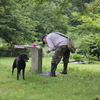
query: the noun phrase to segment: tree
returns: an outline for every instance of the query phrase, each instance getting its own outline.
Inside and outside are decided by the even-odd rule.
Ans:
[[[31,13],[30,18],[34,20],[38,21],[38,23],[35,29],[36,29],[35,32],[39,35],[36,35],[40,38],[43,34],[47,34],[54,31],[58,31],[62,32],[67,33],[67,21],[68,17],[64,15],[63,14],[61,18],[57,17],[56,13],[58,9],[58,7],[54,4],[56,3],[51,2],[53,3],[47,4],[49,3],[46,3],[36,6],[33,7]]]
[[[89,3],[95,0],[73,0],[72,3],[73,7],[77,7],[80,12],[83,13],[84,12],[86,8],[84,4],[87,3]]]
[[[1,7],[0,11],[1,9],[0,18],[0,37],[4,39],[7,43],[13,44],[20,43],[26,43],[30,40],[31,42],[33,39],[34,38],[30,38],[33,34],[37,34],[34,31],[34,29],[36,21],[34,21],[30,18],[28,17],[29,13],[27,12],[25,12],[25,8],[22,8],[24,7],[20,4],[15,2],[18,0],[15,1],[11,0],[1,0],[0,3],[1,1],[0,9]],[[15,37],[16,35],[16,39]]]
[[[85,11],[87,11],[87,12],[82,14],[82,13],[77,12],[73,12],[72,14],[73,16],[72,21],[77,22],[79,22],[74,24],[75,25],[69,24],[68,30],[69,29],[68,31],[74,34],[75,34],[75,36],[77,40],[77,53],[80,53],[85,55],[86,56],[92,55],[94,56],[98,56],[96,57],[100,58],[100,35],[99,37],[100,31],[100,25],[99,27],[100,20],[100,16],[98,12],[99,12],[99,5],[98,4],[100,4],[98,0],[95,0],[95,1],[85,5],[86,7]],[[98,6],[92,6],[94,5],[98,5]],[[91,5],[91,9],[90,7]],[[70,20],[69,21],[70,23]]]
[[[100,38],[99,34],[94,34],[96,35],[93,34],[89,34],[91,35],[87,35],[81,38],[80,40],[79,47],[77,52],[82,54],[87,57],[89,57],[89,55],[97,56],[99,59],[100,55]],[[99,41],[98,39],[99,36]]]
[[[56,4],[52,2],[49,4],[48,2],[43,4],[39,5],[38,6],[33,4],[35,2],[31,1],[23,0],[22,1],[16,0],[15,1],[11,0],[1,0],[1,6],[0,4],[1,9],[0,20],[0,30],[1,32],[0,37],[4,39],[7,43],[13,44],[24,43],[24,44],[30,42],[34,41],[39,39],[42,34],[48,33],[52,31],[60,31],[66,33],[67,29],[67,16],[62,16],[61,18],[57,17],[58,6],[54,5]],[[17,38],[14,37],[17,36]],[[31,4],[29,3],[32,2]]]
[[[93,2],[89,3],[85,3],[85,5],[87,13],[91,13],[90,12],[95,14],[98,13],[99,13],[100,9],[100,0],[93,0]]]

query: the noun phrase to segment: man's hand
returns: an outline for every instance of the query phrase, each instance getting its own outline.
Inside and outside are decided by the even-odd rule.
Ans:
[[[50,53],[50,51],[48,50],[45,51],[48,53]]]

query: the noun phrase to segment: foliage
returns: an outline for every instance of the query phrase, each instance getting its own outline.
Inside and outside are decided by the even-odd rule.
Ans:
[[[93,0],[93,2],[89,3],[85,3],[86,9],[86,10],[88,13],[91,12],[97,14],[95,13],[99,13],[100,7],[100,0]]]
[[[73,19],[75,22],[79,22],[79,24],[76,24],[75,28],[74,25],[72,28],[72,26],[70,27],[69,25],[69,31],[70,31],[74,34],[79,34],[77,35],[76,35],[76,39],[78,39],[77,44],[78,42],[77,48],[77,52],[82,54],[86,56],[92,55],[94,56],[98,56],[96,57],[100,58],[100,35],[99,37],[100,31],[100,24],[99,26],[100,20],[100,15],[97,13],[90,12],[90,13],[82,15],[82,14],[75,12],[73,12],[72,15],[74,16]],[[99,3],[98,1],[97,4]],[[98,4],[98,6],[97,9],[99,6]]]
[[[81,23],[75,27],[77,28],[74,28],[74,32],[80,35],[87,35],[92,33],[95,34],[99,34],[100,29],[99,31],[100,27],[99,25],[100,21],[100,16],[97,14],[81,15],[77,13],[73,13],[74,16],[76,17],[73,19],[77,21]]]
[[[34,22],[27,16],[28,14],[28,12],[24,12],[24,9],[22,9],[22,6],[17,3],[16,2],[16,1],[9,0],[8,2],[7,0],[3,1],[1,0],[1,4],[3,5],[0,5],[0,6],[2,9],[1,8],[0,28],[0,37],[4,39],[4,40],[10,44],[14,44],[17,43],[17,44],[25,42],[27,39],[28,41],[31,40],[33,39],[29,37],[33,34],[34,34],[34,28],[33,28],[35,24],[35,22]],[[14,37],[16,36],[17,38]]]
[[[55,14],[57,10],[57,7],[56,6],[53,2],[49,4],[49,5],[48,7],[48,3],[45,3],[41,5],[33,7],[32,9],[33,9],[30,16],[31,18],[38,21],[39,22],[36,27],[36,31],[38,34],[38,36],[40,36],[44,34],[47,34],[53,31],[57,31],[66,32],[67,30],[67,24],[66,26],[67,22],[67,16],[61,16],[63,17],[59,19],[59,22],[57,16]]]
[[[91,55],[88,56],[89,61],[95,61],[99,59],[95,56]]]
[[[56,3],[51,2],[50,4],[48,3],[44,3],[40,5],[35,5],[31,2],[32,3],[31,5],[29,0],[29,3],[27,0],[23,0],[19,2],[18,1],[18,0],[13,1],[11,0],[7,1],[5,0],[4,2],[1,0],[2,5],[0,5],[1,9],[1,13],[0,28],[1,32],[0,37],[4,39],[7,42],[12,45],[13,44],[22,44],[31,43],[33,41],[40,40],[41,35],[47,33],[48,33],[54,30],[55,31],[59,31],[66,32],[67,28],[67,17],[63,15],[61,19],[57,19],[56,13],[58,9],[58,7],[54,4]],[[14,37],[17,36],[17,38]],[[24,5],[23,3],[24,1]],[[6,8],[7,6],[7,10]]]
[[[84,4],[86,3],[90,3],[91,1],[95,1],[93,0],[73,0],[72,2],[73,6],[78,8],[81,13],[83,13],[84,12],[86,8]]]
[[[82,38],[81,38],[80,42],[81,41],[79,44],[79,47],[82,47],[78,49],[78,51],[76,52],[80,53],[80,52],[86,56],[88,57],[90,55],[97,56],[99,59],[100,53],[100,45],[98,43],[99,40],[97,38],[99,34],[93,35],[95,34],[92,34],[88,35],[87,37],[87,35]]]
[[[37,5],[45,3],[46,2],[50,2],[48,3],[54,2],[56,5],[61,7],[62,9],[66,7],[66,5],[67,5],[72,1],[74,0],[37,0],[39,1],[35,0],[34,0]]]
[[[34,42],[38,43],[39,42],[41,41],[41,37],[43,34],[47,34],[53,31],[59,31],[73,38],[76,43],[77,48],[77,52],[80,52],[81,54],[88,55],[92,54],[98,57],[99,59],[100,51],[100,35],[99,37],[100,31],[100,24],[99,26],[100,20],[100,13],[99,15],[100,1],[98,0],[0,0],[0,44],[3,40],[3,42],[6,42],[6,46],[7,47],[10,49],[13,49],[13,45],[18,44],[31,44]],[[94,35],[93,38],[91,38],[90,34]],[[92,39],[90,40],[88,42],[88,38]],[[87,36],[88,37],[85,37],[83,36]],[[5,45],[1,45],[4,46],[5,46]],[[92,50],[91,48],[92,46]]]
[[[69,28],[70,30],[69,31],[76,33],[83,36],[84,34],[87,35],[92,33],[96,34],[99,33],[100,29],[99,31],[100,27],[99,25],[100,21],[99,9],[98,8],[100,7],[100,3],[99,0],[92,0],[95,2],[91,2],[87,0],[88,3],[83,4],[86,6],[86,9],[84,9],[84,13],[83,14],[81,13],[78,12],[80,11],[74,10],[75,11],[71,13],[71,17],[72,16],[70,20],[69,18],[69,23],[71,26],[70,26],[71,28]],[[72,28],[73,25],[74,26],[76,27],[74,27]],[[91,10],[89,10],[90,7]],[[95,11],[90,11],[93,10]]]
[[[74,60],[80,62],[78,61],[83,61],[83,55],[77,54],[73,54],[73,56],[72,56]]]

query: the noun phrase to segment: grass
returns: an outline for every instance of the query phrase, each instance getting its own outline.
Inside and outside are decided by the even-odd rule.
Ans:
[[[52,77],[42,76],[38,74],[31,74],[30,72],[31,62],[31,58],[27,63],[26,72],[25,74],[26,80],[22,80],[22,79],[21,75],[19,80],[16,80],[16,69],[13,76],[12,74],[11,76],[11,69],[12,63],[14,59],[13,57],[1,57],[0,60],[0,100],[100,100],[100,63],[90,64],[73,64],[69,63],[68,74],[69,75],[62,75],[58,73],[57,77]],[[43,71],[50,71],[50,64],[51,58],[45,57],[47,58],[43,58]],[[62,70],[62,64],[59,64],[57,69],[57,73],[58,72]]]

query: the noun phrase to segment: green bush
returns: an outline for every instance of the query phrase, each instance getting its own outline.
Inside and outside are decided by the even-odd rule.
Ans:
[[[88,56],[89,61],[97,61],[98,59],[98,57],[91,55]]]
[[[82,59],[83,55],[78,54],[74,54],[73,57],[74,60],[77,61],[83,61],[83,57]]]

